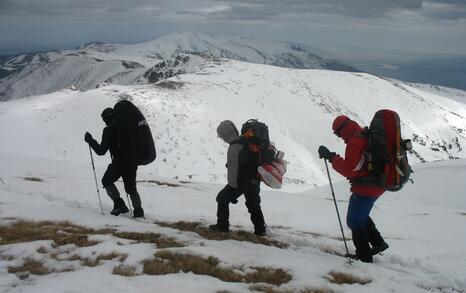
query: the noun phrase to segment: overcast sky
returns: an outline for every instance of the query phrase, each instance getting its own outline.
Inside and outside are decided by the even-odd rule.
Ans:
[[[91,41],[101,41],[123,43],[133,43],[149,40],[171,32],[194,31],[209,33],[224,33],[251,36],[259,39],[289,41],[307,44],[324,50],[345,47],[355,50],[359,47],[389,50],[401,50],[426,53],[447,53],[466,54],[466,0],[320,0],[102,0],[0,0],[0,53],[57,48],[72,48]]]

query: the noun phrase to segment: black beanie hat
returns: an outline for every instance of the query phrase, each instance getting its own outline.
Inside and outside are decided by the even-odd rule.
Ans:
[[[111,108],[108,108],[104,109],[101,115],[102,118],[107,125],[108,125],[112,124],[114,115],[114,110]]]

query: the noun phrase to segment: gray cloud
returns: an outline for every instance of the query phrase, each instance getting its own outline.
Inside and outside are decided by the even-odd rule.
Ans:
[[[421,13],[424,16],[428,19],[436,19],[455,20],[466,19],[466,0],[435,0],[431,1],[426,1],[423,6]]]
[[[256,20],[278,18],[292,15],[297,16],[308,17],[318,15],[335,15],[366,19],[392,18],[398,13],[405,11],[427,18],[440,19],[447,19],[451,20],[464,18],[466,11],[466,0],[460,0],[368,0],[290,0],[286,1],[266,0],[216,0],[216,1],[230,4],[232,8],[228,11],[223,11],[217,15],[221,17],[235,19],[248,19],[254,16]]]
[[[318,15],[335,15],[366,19],[375,18],[388,18],[401,11],[409,11],[428,18],[441,19],[462,19],[466,11],[466,0],[289,0],[285,1],[281,0],[181,0],[174,1],[158,0],[76,0],[72,1],[64,0],[0,0],[0,15],[58,16],[79,15],[83,17],[91,15],[98,15],[102,17],[127,16],[138,17],[152,16],[156,15],[166,17],[197,17],[205,19],[226,20],[238,20],[242,21],[281,19],[286,17],[297,18],[308,18]]]
[[[313,43],[363,45],[370,47],[387,47],[405,48],[451,52],[464,52],[466,47],[466,0],[169,0],[0,0],[0,48],[57,47],[76,46],[89,41],[101,41],[134,43],[175,31],[196,31],[218,33],[231,33],[275,40],[302,41]]]

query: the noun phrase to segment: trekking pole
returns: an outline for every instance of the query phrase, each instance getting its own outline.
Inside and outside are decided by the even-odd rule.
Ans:
[[[131,211],[131,212],[133,215],[134,217],[134,215],[131,204],[129,197],[129,196],[130,195],[126,194],[127,195],[127,199],[129,208]]]
[[[348,263],[351,264],[352,262],[350,258],[348,257],[350,256],[345,237],[342,225],[338,208],[334,191],[332,181],[330,175],[328,166],[327,161],[328,160],[324,159],[325,164],[331,190],[335,206],[339,223],[346,251],[347,254],[346,255],[348,258]]]
[[[94,174],[94,175],[98,197],[99,202],[102,215],[104,215],[103,209],[101,201],[100,194],[98,186],[96,174],[94,162],[92,152],[90,145],[89,146],[90,156],[91,158],[92,166]]]
[[[131,201],[129,200],[129,196],[130,195],[126,194],[126,198],[128,201],[129,211],[130,209],[131,213],[133,216],[134,218],[133,207],[131,205]]]

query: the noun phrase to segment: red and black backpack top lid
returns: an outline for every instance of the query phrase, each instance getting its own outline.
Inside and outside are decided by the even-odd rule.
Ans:
[[[265,123],[261,122],[256,119],[250,119],[242,125],[241,131],[241,135],[245,137],[250,143],[265,147],[266,146],[270,145],[270,143],[268,127]]]

